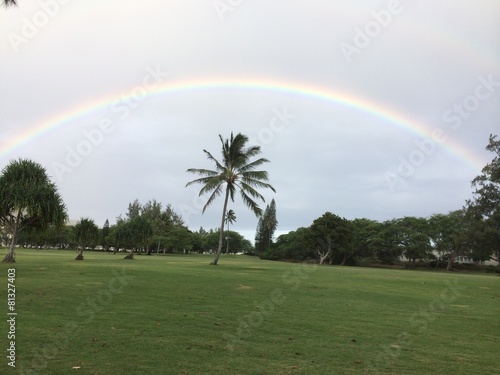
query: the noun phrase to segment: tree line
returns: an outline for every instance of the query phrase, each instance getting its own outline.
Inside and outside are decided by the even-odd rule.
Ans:
[[[180,215],[168,203],[164,209],[162,203],[154,199],[142,204],[137,199],[128,204],[128,209],[124,216],[117,217],[115,225],[110,226],[107,219],[102,228],[98,227],[92,218],[82,218],[74,225],[67,225],[63,227],[51,226],[44,228],[34,226],[20,232],[17,239],[17,244],[25,248],[48,249],[79,249],[76,260],[84,260],[84,250],[96,250],[113,253],[127,252],[127,258],[133,258],[134,254],[164,254],[193,252],[200,253],[214,253],[218,247],[219,233],[218,228],[206,230],[202,227],[197,231],[193,231],[187,228]],[[224,241],[226,254],[233,254],[238,252],[253,253],[253,247],[251,243],[240,234],[234,231],[226,230]],[[3,242],[8,242],[7,233],[4,233]]]
[[[3,261],[14,262],[14,247],[19,243],[25,246],[78,247],[80,251],[76,259],[82,260],[85,249],[100,246],[105,250],[129,249],[129,259],[136,253],[193,251],[200,252],[213,252],[217,255],[211,264],[216,265],[225,246],[226,252],[242,251],[255,254],[266,259],[294,260],[315,259],[321,264],[358,264],[365,261],[394,262],[403,256],[411,268],[421,261],[445,262],[450,270],[459,256],[466,256],[478,260],[498,259],[500,247],[500,140],[491,134],[486,149],[494,153],[494,158],[471,183],[474,189],[471,199],[466,201],[464,208],[445,214],[436,214],[427,218],[407,217],[380,222],[362,218],[350,221],[328,211],[307,227],[302,227],[273,239],[278,223],[274,198],[263,212],[255,200],[265,200],[257,188],[275,189],[269,184],[267,172],[255,169],[268,161],[264,158],[252,159],[260,154],[260,146],[247,146],[248,138],[240,133],[234,136],[232,132],[228,140],[219,135],[223,157],[220,161],[207,151],[203,150],[208,159],[215,164],[214,170],[189,168],[187,172],[202,176],[185,185],[202,184],[199,195],[210,194],[203,210],[210,206],[220,194],[224,196],[220,228],[207,232],[202,228],[197,232],[190,231],[170,204],[164,208],[160,202],[152,200],[143,205],[137,200],[129,204],[127,215],[118,217],[115,225],[110,227],[108,222],[100,229],[91,218],[82,218],[72,229],[64,225],[68,217],[66,207],[54,184],[49,179],[44,168],[36,162],[24,159],[14,160],[4,168],[0,177],[0,226],[5,240],[9,242],[9,250]],[[229,201],[233,201],[237,191],[242,200],[259,219],[255,239],[255,248],[237,232],[229,231],[229,225],[236,221],[236,215],[228,206]]]
[[[263,258],[275,260],[295,260],[316,259],[321,264],[331,264],[350,265],[374,262],[391,264],[403,260],[408,267],[414,267],[419,263],[425,262],[434,266],[445,265],[448,270],[452,270],[459,257],[465,257],[477,261],[499,261],[500,251],[500,139],[491,134],[486,149],[494,154],[493,160],[482,169],[482,173],[472,181],[473,192],[471,199],[467,200],[462,208],[445,214],[435,214],[429,217],[406,217],[380,222],[363,218],[349,221],[328,211],[318,218],[308,227],[302,227],[278,237],[275,241],[266,242],[272,232],[266,231],[265,214],[259,223],[256,239],[256,247]],[[275,216],[275,208],[266,214]],[[272,230],[277,229],[271,225]]]
[[[274,260],[292,260],[301,261],[309,259],[317,259],[320,264],[357,265],[372,263],[392,264],[404,262],[407,267],[413,268],[422,263],[436,267],[444,266],[450,271],[461,256],[478,261],[498,260],[499,240],[493,236],[489,236],[482,223],[475,222],[465,210],[457,210],[446,214],[436,214],[427,218],[417,217],[407,217],[380,222],[364,218],[360,219],[348,220],[329,212],[314,220],[310,227],[302,227],[278,237],[263,254],[263,258]]]

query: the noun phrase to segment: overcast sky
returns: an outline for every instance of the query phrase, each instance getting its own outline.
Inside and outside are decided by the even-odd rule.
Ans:
[[[218,227],[222,208],[222,197],[202,215],[196,188],[185,188],[185,184],[195,177],[185,172],[189,168],[212,168],[202,149],[220,156],[219,134],[227,138],[232,131],[246,133],[270,161],[265,167],[277,192],[263,191],[267,202],[276,199],[279,234],[310,224],[327,210],[349,219],[364,217],[380,221],[407,216],[427,216],[461,208],[472,192],[470,182],[493,156],[484,150],[490,133],[500,134],[500,1],[421,1],[245,0],[112,1],[20,0],[18,8],[0,9],[0,168],[19,156],[41,162],[59,188],[72,219],[92,217],[99,226],[127,211],[128,204],[137,198],[143,203],[153,198],[181,213],[190,229]],[[233,228],[252,240],[258,220],[239,200],[230,205],[238,219]]]

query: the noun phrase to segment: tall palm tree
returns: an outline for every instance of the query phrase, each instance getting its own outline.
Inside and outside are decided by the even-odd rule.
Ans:
[[[199,193],[200,196],[206,193],[210,194],[208,200],[204,206],[203,213],[223,191],[225,187],[225,195],[220,228],[219,243],[217,253],[215,258],[210,264],[217,265],[220,257],[223,241],[224,223],[226,216],[227,205],[230,197],[234,203],[234,197],[237,190],[239,190],[243,202],[254,212],[256,216],[260,216],[263,212],[254,199],[260,199],[265,202],[264,198],[255,188],[269,188],[275,193],[275,189],[268,183],[268,173],[265,171],[256,170],[256,168],[265,163],[270,161],[262,157],[254,161],[250,160],[261,153],[260,146],[253,146],[247,147],[248,137],[240,133],[235,136],[231,132],[231,138],[224,140],[220,134],[219,136],[222,146],[222,162],[218,161],[208,150],[203,150],[209,160],[215,163],[215,170],[201,169],[188,169],[187,172],[203,176],[188,183],[185,187],[195,184],[202,184],[203,186]]]
[[[0,227],[6,228],[11,235],[10,249],[2,262],[15,262],[14,250],[17,240],[18,233],[25,228],[46,228],[50,226],[62,227],[67,219],[67,211],[62,199],[58,192],[56,187],[49,179],[44,168],[36,162],[26,159],[20,159],[11,162],[4,168],[0,177]]]
[[[229,225],[234,223],[235,221],[236,223],[236,217],[234,211],[231,209],[229,209],[226,214],[225,221],[227,230],[229,231]],[[229,252],[229,242],[230,238],[228,237],[226,237],[227,246],[226,250],[226,254],[230,253]]]

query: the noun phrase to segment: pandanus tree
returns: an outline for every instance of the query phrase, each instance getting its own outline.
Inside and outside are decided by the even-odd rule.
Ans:
[[[80,247],[79,253],[75,259],[78,260],[84,260],[83,252],[86,247],[95,247],[97,243],[99,236],[99,230],[97,226],[93,220],[88,218],[82,218],[73,228],[75,236],[77,240]]]
[[[209,194],[209,198],[203,208],[203,213],[213,203],[215,199],[223,193],[224,197],[223,207],[220,228],[218,249],[214,260],[210,264],[217,265],[219,260],[222,248],[224,231],[224,225],[229,198],[233,203],[238,190],[243,201],[258,218],[263,213],[256,200],[266,201],[257,189],[268,188],[275,192],[274,188],[268,183],[268,172],[256,169],[270,161],[264,158],[252,159],[261,153],[260,146],[247,146],[248,137],[240,133],[235,135],[231,134],[230,139],[225,139],[219,135],[222,146],[222,161],[217,160],[208,150],[203,150],[208,159],[215,164],[215,170],[203,169],[188,169],[187,172],[203,176],[187,183],[186,187],[195,184],[203,185],[198,196]]]
[[[62,227],[67,219],[67,211],[62,199],[57,190],[56,186],[49,179],[44,168],[36,162],[26,159],[19,159],[11,162],[4,168],[0,177],[0,226],[6,230],[10,237],[10,245],[9,250],[3,261],[4,263],[15,262],[14,249],[16,245],[19,232],[27,228],[35,228],[44,229],[50,227]]]

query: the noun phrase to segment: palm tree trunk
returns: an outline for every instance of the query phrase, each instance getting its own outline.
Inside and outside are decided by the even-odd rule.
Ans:
[[[227,207],[229,196],[229,189],[230,188],[226,187],[226,191],[224,204],[223,208],[221,224],[220,229],[219,241],[217,253],[215,259],[209,264],[213,265],[217,265],[219,259],[221,254],[223,243],[224,228],[224,224]]]
[[[12,238],[8,252],[2,261],[2,263],[15,263],[15,260],[14,249],[17,241],[17,237],[19,228],[19,224],[21,215],[21,211],[19,210],[13,227],[13,231]]]

